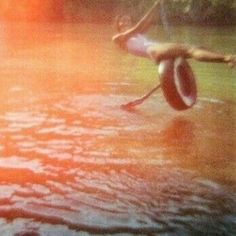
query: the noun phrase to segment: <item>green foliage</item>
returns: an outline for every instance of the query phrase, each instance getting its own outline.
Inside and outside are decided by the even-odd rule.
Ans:
[[[216,23],[223,23],[221,24],[233,22],[234,19],[235,21],[235,13],[234,0],[200,0],[196,1],[192,0],[187,2],[189,2],[189,7],[188,11],[189,15],[193,22],[197,22]]]
[[[236,0],[165,0],[164,3],[166,14],[170,21],[174,23],[192,23],[225,24],[231,24],[236,23]],[[139,16],[141,12],[140,9],[143,9],[143,13],[155,0],[146,1],[140,0],[121,0],[115,5],[125,5],[126,9],[131,8],[130,14],[135,16],[137,11]]]
[[[10,20],[12,17],[19,18],[34,18],[36,19],[45,16],[45,18],[49,20],[54,19],[62,19],[91,22],[110,22],[119,14],[129,14],[135,19],[139,19],[156,0],[42,0],[44,1],[36,0],[24,0],[20,1],[14,0],[0,0],[0,18],[4,16],[8,17]],[[165,12],[169,20],[174,23],[185,23],[232,24],[236,23],[236,0],[165,0],[164,3]],[[39,11],[31,11],[32,6]],[[39,7],[34,7],[36,3]]]

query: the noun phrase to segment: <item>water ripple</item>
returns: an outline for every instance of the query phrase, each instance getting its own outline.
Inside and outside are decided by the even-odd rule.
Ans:
[[[0,124],[0,235],[24,236],[29,235],[112,235],[202,235],[206,232],[210,235],[236,235],[235,222],[236,203],[235,198],[235,147],[234,116],[235,104],[215,99],[201,98],[194,108],[179,114],[167,106],[162,94],[154,95],[138,108],[129,111],[120,109],[120,105],[134,99],[143,93],[147,84],[128,75],[126,70],[121,70],[123,61],[116,57],[114,63],[110,59],[114,57],[104,47],[104,42],[98,45],[93,42],[101,42],[101,34],[92,40],[84,35],[78,37],[80,29],[76,26],[74,35],[53,34],[53,42],[42,43],[36,47],[21,49],[20,45],[9,42],[9,50],[15,49],[14,56],[10,53],[1,67],[1,85]],[[17,31],[17,40],[24,28],[22,24]],[[50,26],[48,31],[39,35],[50,35],[53,30]],[[31,35],[28,31],[35,31],[35,25],[23,35]],[[105,59],[109,67],[104,71]],[[93,71],[88,65],[94,65]],[[61,27],[66,31],[68,26]]]

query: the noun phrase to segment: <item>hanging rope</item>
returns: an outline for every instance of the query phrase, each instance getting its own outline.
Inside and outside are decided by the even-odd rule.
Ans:
[[[168,40],[172,39],[171,38],[171,31],[170,26],[168,20],[168,18],[166,12],[166,7],[164,3],[165,2],[161,2],[160,15],[161,22],[164,28],[165,33]]]

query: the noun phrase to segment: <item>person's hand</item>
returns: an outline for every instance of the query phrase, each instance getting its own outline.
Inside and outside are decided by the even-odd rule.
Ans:
[[[163,4],[165,2],[162,0],[157,0],[154,4],[155,7],[159,5],[159,4]]]

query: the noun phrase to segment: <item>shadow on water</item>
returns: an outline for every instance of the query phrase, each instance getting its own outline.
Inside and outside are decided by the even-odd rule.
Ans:
[[[130,85],[130,81],[120,82],[117,78],[119,71],[113,63],[114,56],[109,46],[105,45],[108,56],[103,57],[103,61],[112,63],[105,69],[101,69],[103,64],[100,58],[102,51],[99,38],[95,56],[90,58],[94,49],[91,42],[92,26],[79,29],[67,26],[63,28],[43,26],[36,37],[38,44],[30,42],[32,38],[26,39],[27,45],[18,38],[6,51],[6,59],[1,66],[0,148],[0,232],[4,235],[77,235],[88,233],[92,234],[151,235],[235,235],[235,178],[234,174],[235,134],[232,130],[235,104],[200,99],[195,108],[180,115],[168,107],[160,94],[153,97],[143,106],[130,113],[119,108],[121,104],[134,97],[124,92]],[[14,38],[15,27],[12,28],[10,38]],[[47,40],[41,35],[47,31]],[[93,73],[87,65],[93,65]],[[31,27],[27,26],[25,30],[30,31]],[[83,49],[83,54],[76,54]],[[53,52],[59,53],[59,58]],[[16,49],[9,52],[12,47]]]

